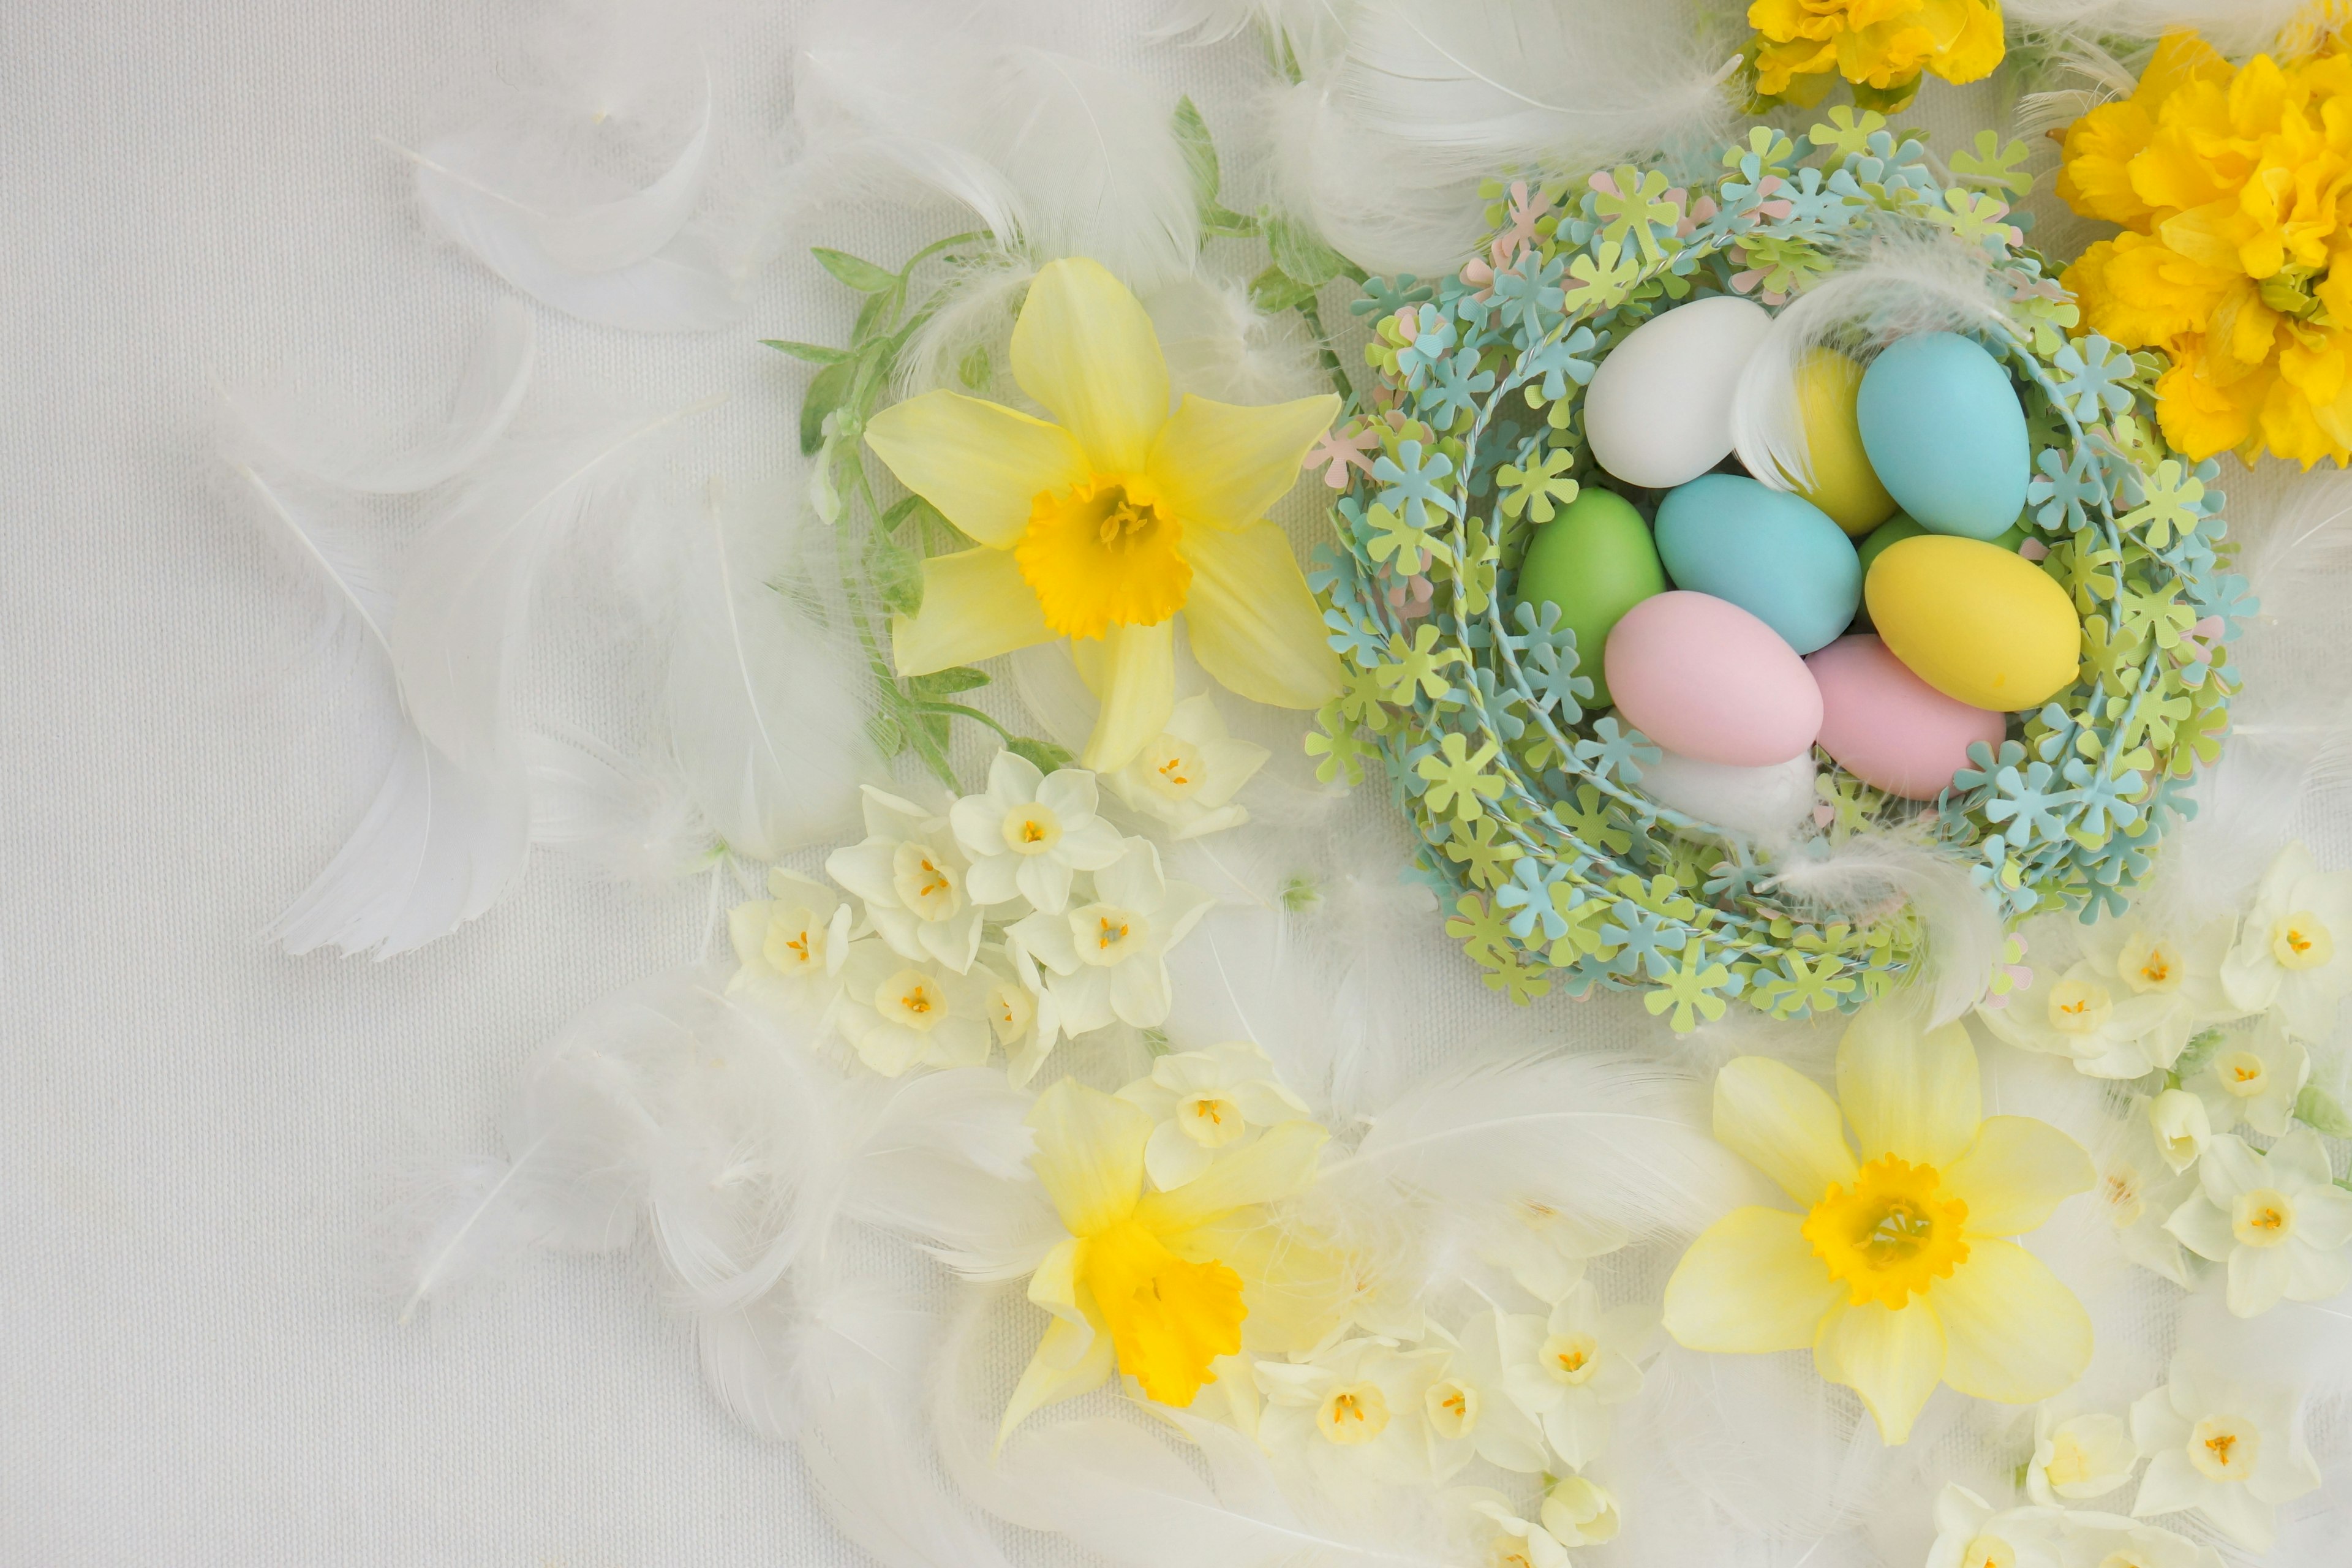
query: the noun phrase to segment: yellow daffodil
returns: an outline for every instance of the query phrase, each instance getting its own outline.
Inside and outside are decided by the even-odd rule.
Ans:
[[[890,471],[978,544],[927,562],[920,613],[894,621],[894,657],[901,677],[927,673],[1066,637],[1103,709],[1082,761],[1096,771],[1117,770],[1166,728],[1173,705],[1173,617],[1185,614],[1192,653],[1209,675],[1239,695],[1276,707],[1313,710],[1339,690],[1340,674],[1312,596],[1281,530],[1264,516],[1297,482],[1305,453],[1328,427],[1340,405],[1330,394],[1259,408],[1226,405],[1187,395],[1171,413],[1170,375],[1150,321],[1137,299],[1098,263],[1073,258],[1050,263],[1035,276],[1011,339],[1011,371],[1023,391],[1054,415],[1054,423],[946,390],[922,395],[877,415],[865,437]]]
[[[1715,1136],[1778,1184],[1803,1212],[1759,1206],[1738,1209],[1704,1232],[1680,1261],[1664,1293],[1664,1325],[1686,1347],[1748,1354],[1811,1347],[1821,1375],[1857,1390],[1889,1443],[1901,1444],[1939,1380],[1973,1397],[2024,1404],[2053,1396],[2080,1377],[2091,1356],[2091,1324],[2079,1300],[2035,1258],[2006,1238],[2038,1227],[2062,1199],[2092,1187],[2095,1169],[2078,1143],[2044,1121],[2012,1116],[1982,1117],[1979,1064],[1967,1033],[1955,1024],[1922,1035],[1898,1016],[1876,1007],[1858,1016],[1838,1048],[1836,1100],[1809,1079],[1772,1058],[1738,1058],[1719,1072],[1714,1093]]]
[[[1819,100],[1832,72],[1888,99],[1890,108],[1911,95],[1923,71],[1958,84],[1987,77],[2000,62],[2005,49],[1999,0],[1752,0],[1747,17],[1759,35],[1756,55],[1759,93],[1809,103]]]
[[[1171,1405],[1188,1406],[1203,1384],[1215,1381],[1210,1363],[1244,1348],[1243,1323],[1270,1288],[1261,1205],[1297,1194],[1311,1181],[1327,1132],[1306,1120],[1276,1123],[1254,1142],[1233,1149],[1174,1191],[1146,1191],[1144,1158],[1156,1124],[1150,1113],[1128,1101],[1063,1079],[1041,1094],[1027,1120],[1036,1137],[1033,1165],[1070,1235],[1047,1256],[1029,1282],[1028,1297],[1054,1316],[1003,1417],[1006,1434],[1036,1407],[1097,1388],[1117,1368],[1138,1380],[1148,1397]],[[1288,1338],[1266,1350],[1294,1348]]]
[[[2266,448],[2309,466],[2323,458],[2352,461],[2352,208],[2342,198],[2352,174],[2352,58],[2334,51],[2283,63],[2263,55],[2236,68],[2191,34],[2165,37],[2131,99],[2097,107],[2069,129],[2058,192],[2079,213],[2121,225],[2126,232],[2089,247],[2063,279],[2082,303],[2083,326],[2130,349],[2161,348],[2174,362],[2157,384],[2158,421],[2171,444],[2197,459],[2235,447],[2250,459]]]

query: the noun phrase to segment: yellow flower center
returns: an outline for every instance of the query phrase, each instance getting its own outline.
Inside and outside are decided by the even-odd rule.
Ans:
[[[2283,1244],[2293,1234],[2294,1218],[2294,1204],[2283,1194],[2273,1189],[2254,1189],[2236,1195],[2232,1207],[2232,1231],[2241,1245],[2264,1249]]]
[[[1097,476],[1064,492],[1041,492],[1033,501],[1029,525],[1013,550],[1019,571],[1037,596],[1045,622],[1056,635],[1097,638],[1117,626],[1159,624],[1184,607],[1192,571],[1180,550],[1183,524],[1160,506],[1139,479]]]
[[[951,919],[962,910],[964,900],[954,872],[946,860],[928,845],[901,842],[893,854],[893,890],[902,907],[923,921],[935,922]]]
[[[925,1033],[935,1027],[946,1013],[945,1000],[935,980],[910,967],[895,973],[877,990],[875,1007],[887,1019]]]
[[[2118,975],[2137,993],[2178,991],[2182,984],[2181,962],[2176,951],[2168,942],[2142,932],[2135,934],[2126,944],[2117,961]]]
[[[2053,1435],[2053,1456],[2044,1468],[2045,1479],[2054,1488],[2075,1485],[2091,1479],[2095,1473],[2094,1462],[2088,1450],[2075,1433],[2063,1427]]]
[[[1384,1394],[1378,1385],[1368,1382],[1339,1385],[1327,1394],[1318,1413],[1318,1425],[1325,1438],[1335,1444],[1352,1447],[1376,1438],[1390,1422],[1390,1413]]]
[[[1940,1174],[1932,1167],[1885,1155],[1861,1167],[1852,1192],[1834,1183],[1805,1219],[1801,1231],[1834,1279],[1846,1283],[1853,1305],[1876,1300],[1894,1310],[1904,1307],[1912,1294],[1926,1292],[1936,1278],[1948,1277],[1969,1254],[1961,1232],[1968,1210],[1965,1202],[1943,1196]]]
[[[1175,736],[1164,733],[1153,741],[1141,756],[1145,781],[1156,793],[1170,800],[1183,800],[1198,791],[1205,773],[1203,761],[1196,747]]]
[[[2142,1185],[2140,1175],[2135,1168],[2127,1164],[2119,1163],[2105,1173],[2102,1189],[2110,1209],[2110,1221],[2118,1229],[2126,1229],[2137,1222],[2143,1214]]]
[[[1236,1104],[1216,1093],[1204,1091],[1193,1094],[1180,1103],[1176,1119],[1181,1129],[1194,1142],[1209,1149],[1227,1145],[1244,1134],[1247,1126]]]
[[[988,995],[987,1008],[992,1030],[1000,1045],[1010,1045],[1026,1034],[1034,1017],[1034,1004],[1024,987],[998,981],[992,984]]]
[[[2333,957],[2332,935],[2326,926],[2309,911],[2298,911],[2274,923],[2271,944],[2275,961],[2289,970],[2304,970],[2326,965]]]
[[[1246,1314],[1239,1275],[1221,1262],[1187,1260],[1177,1256],[1145,1225],[1130,1217],[1087,1238],[1083,1261],[1084,1279],[1109,1331],[1120,1368],[1139,1380],[1148,1396],[1167,1405],[1188,1406],[1202,1384],[1215,1380],[1208,1369],[1215,1358],[1240,1351],[1240,1327]]]
[[[2219,1481],[2242,1481],[2252,1474],[2260,1446],[2260,1435],[2251,1424],[2237,1416],[2213,1415],[2198,1422],[2192,1432],[2188,1452],[2192,1465],[2206,1478]]]
[[[1599,1349],[1596,1340],[1591,1334],[1571,1333],[1549,1336],[1539,1352],[1539,1363],[1555,1381],[1569,1386],[1580,1386],[1590,1382],[1598,1369]]]
[[[2015,1554],[2010,1544],[1997,1537],[1979,1536],[1970,1542],[1962,1557],[1962,1568],[2015,1568]]]
[[[1468,1435],[1475,1429],[1479,1415],[1479,1397],[1475,1389],[1454,1379],[1447,1378],[1432,1384],[1425,1395],[1426,1413],[1431,1428],[1441,1440],[1453,1440]]]
[[[786,973],[804,970],[823,964],[824,926],[807,910],[796,910],[784,919],[771,921],[762,946],[762,955],[771,967]]]
[[[1069,915],[1074,943],[1079,962],[1091,966],[1110,967],[1131,958],[1149,935],[1149,922],[1135,912],[1099,902],[1076,910]]]
[[[2216,1062],[2216,1074],[2224,1090],[2235,1097],[2251,1098],[2260,1095],[2266,1086],[2266,1068],[2260,1057],[2251,1051],[2230,1052]]]
[[[2104,1028],[2114,1012],[2112,996],[2105,987],[2085,980],[2064,980],[2053,986],[2047,1004],[2049,1024],[2063,1034],[2084,1036],[2095,1034]]]
[[[1016,855],[1033,856],[1049,852],[1058,844],[1064,833],[1055,813],[1040,805],[1032,804],[1008,815],[1002,824],[1001,834],[1008,847]]]

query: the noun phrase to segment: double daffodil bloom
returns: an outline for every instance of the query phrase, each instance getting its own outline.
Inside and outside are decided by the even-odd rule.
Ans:
[[[1899,1016],[1875,1007],[1857,1016],[1838,1048],[1836,1100],[1809,1079],[1772,1058],[1738,1058],[1718,1073],[1713,1108],[1715,1136],[1771,1177],[1805,1212],[1755,1206],[1734,1211],[1700,1236],[1677,1266],[1664,1293],[1664,1325],[1683,1344],[1702,1351],[1756,1353],[1811,1347],[1822,1376],[1856,1389],[1890,1444],[1901,1444],[1939,1380],[1969,1395],[2007,1403],[2034,1403],[2071,1386],[2089,1363],[2092,1326],[2079,1300],[2034,1257],[2005,1238],[2038,1227],[2063,1199],[2094,1185],[2095,1167],[2077,1142],[2044,1121],[2014,1116],[1982,1117],[1979,1064],[1967,1033],[1955,1024],[1922,1035]]]
[[[1239,695],[1276,707],[1312,710],[1338,692],[1341,677],[1311,594],[1281,530],[1264,516],[1297,482],[1305,455],[1339,411],[1331,394],[1257,408],[1224,405],[1187,395],[1171,415],[1170,374],[1149,317],[1134,296],[1098,263],[1072,258],[1047,264],[1034,278],[1011,339],[1011,372],[1023,391],[1053,414],[1054,423],[949,391],[933,391],[885,410],[869,423],[865,439],[895,476],[978,543],[978,548],[927,560],[920,613],[893,621],[894,658],[900,676],[917,676],[1066,637],[1103,709],[1082,761],[1097,772],[1119,769],[1166,728],[1174,704],[1173,617],[1185,615],[1192,653],[1210,676]]]
[[[1252,1283],[1228,1259],[1259,1274],[1258,1205],[1299,1193],[1311,1181],[1327,1132],[1306,1120],[1280,1122],[1173,1191],[1145,1191],[1145,1155],[1156,1121],[1132,1103],[1064,1079],[1041,1093],[1027,1120],[1036,1137],[1032,1163],[1070,1235],[1051,1251],[1030,1280],[1028,1297],[1054,1316],[1004,1414],[1001,1433],[1009,1434],[1032,1410],[1097,1388],[1118,1368],[1139,1381],[1148,1397],[1169,1405],[1188,1406],[1203,1384],[1214,1381],[1211,1363],[1241,1351]]]

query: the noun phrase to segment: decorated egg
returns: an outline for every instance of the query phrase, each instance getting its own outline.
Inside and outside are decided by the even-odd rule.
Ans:
[[[2072,598],[2054,579],[2019,554],[1985,542],[1929,534],[1896,542],[1875,559],[1864,586],[1872,622],[1887,647],[1908,668],[1938,692],[1975,708],[2013,712],[2036,707],[2074,681],[2079,666],[2081,629]]]
[[[1708,474],[1675,489],[1659,504],[1655,537],[1658,554],[1674,584],[1731,602],[1765,622],[1801,656],[1826,645],[1850,626],[1861,596],[1862,574],[1853,543],[1828,516],[1801,496],[1772,489],[1746,476]]]
[[[1606,642],[1606,671],[1617,710],[1625,721],[1664,748],[1698,761],[1748,766],[1776,765],[1807,752],[1822,717],[1820,693],[1801,658],[1768,625],[1734,604],[1696,592],[1669,591],[1641,601],[1621,616]]]
[[[1792,832],[1811,816],[1816,803],[1814,762],[1810,750],[1783,763],[1758,767],[1744,767],[1701,761],[1663,750],[1657,761],[1643,764],[1639,788],[1655,800],[1711,825],[1759,836],[1776,836]]]
[[[1929,686],[1895,657],[1876,636],[1858,635],[1840,638],[1807,658],[1822,698],[1823,721],[1816,743],[1843,767],[1879,789],[1912,800],[1931,800],[1950,785],[1953,774],[1968,763],[1969,745],[1980,741],[1997,747],[2007,732],[2004,715],[1958,701]]]
[[[1731,415],[1734,392],[1742,371],[1770,324],[1763,307],[1732,295],[1700,298],[1655,316],[1614,345],[1601,362],[1585,393],[1582,414],[1589,447],[1595,461],[1612,476],[1633,486],[1666,489],[1715,468],[1732,450]]]
[[[1596,683],[1591,707],[1607,707],[1612,700],[1604,676],[1602,651],[1611,629],[1632,605],[1665,590],[1667,584],[1649,528],[1636,510],[1620,495],[1597,487],[1587,487],[1549,521],[1537,528],[1520,568],[1517,593],[1521,603],[1555,605],[1560,612],[1560,624],[1575,631],[1580,670]]]
[[[1896,503],[1928,531],[1990,541],[2016,521],[2025,504],[2032,457],[2022,406],[2007,372],[1991,353],[1971,340],[1947,331],[1902,338],[1880,353],[1863,377],[1856,408],[1860,433],[1871,467]]]
[[[1872,468],[1862,441],[1857,416],[1857,401],[1864,371],[1854,361],[1829,348],[1815,348],[1797,365],[1794,390],[1806,439],[1807,481],[1789,486],[1853,537],[1866,535],[1895,511],[1895,502]],[[1738,448],[1740,459],[1752,474],[1767,475],[1780,468],[1748,437],[1741,438]]]

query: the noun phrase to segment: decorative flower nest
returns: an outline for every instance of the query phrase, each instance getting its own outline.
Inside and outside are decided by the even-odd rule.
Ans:
[[[1597,985],[1647,990],[1646,1006],[1686,1030],[1738,998],[1780,1017],[1856,1006],[1907,973],[1924,952],[1920,921],[1908,908],[1857,923],[1807,908],[1775,884],[1791,858],[1822,855],[1866,825],[1904,822],[1960,860],[2009,922],[2054,908],[2120,910],[2171,819],[2192,813],[2188,780],[2217,753],[2235,686],[2224,646],[2252,610],[2243,579],[2228,574],[2217,466],[2173,457],[2155,430],[2150,388],[2167,363],[2069,332],[2076,309],[2023,240],[2024,148],[1985,133],[1943,174],[1913,133],[1890,133],[1881,116],[1841,108],[1799,140],[1761,126],[1725,150],[1712,190],[1675,188],[1664,173],[1621,167],[1574,189],[1566,180],[1491,184],[1487,258],[1441,282],[1374,279],[1355,309],[1377,318],[1368,357],[1381,374],[1378,416],[1352,424],[1329,447],[1339,548],[1320,547],[1311,578],[1351,680],[1308,741],[1328,780],[1357,781],[1373,756],[1426,842],[1419,864],[1453,911],[1447,926],[1496,988],[1524,1003],[1560,984],[1580,997]],[[1741,293],[1776,309],[1831,273],[1834,256],[1891,235],[1982,247],[2010,289],[2004,325],[1978,334],[2021,388],[2035,460],[2023,551],[2071,591],[2084,626],[2081,678],[2039,711],[2016,718],[1998,752],[1980,743],[1945,795],[1921,807],[1880,793],[1822,756],[1814,829],[1780,849],[1671,809],[1638,787],[1654,747],[1612,717],[1588,714],[1580,651],[1550,607],[1517,602],[1515,574],[1531,531],[1597,474],[1576,417],[1583,389],[1611,346],[1659,310],[1706,293]]]

